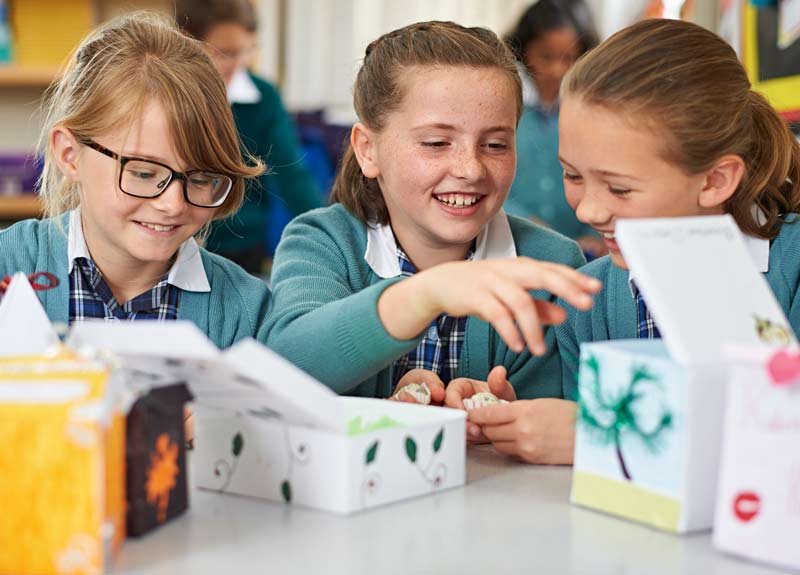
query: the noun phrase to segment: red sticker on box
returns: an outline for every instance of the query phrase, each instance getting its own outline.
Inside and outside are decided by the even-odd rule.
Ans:
[[[757,493],[750,491],[746,491],[738,494],[733,501],[733,510],[736,517],[742,522],[747,523],[757,516],[760,511],[761,503],[761,499]]]

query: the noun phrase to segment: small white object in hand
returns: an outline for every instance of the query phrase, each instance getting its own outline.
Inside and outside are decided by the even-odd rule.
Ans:
[[[500,399],[490,392],[480,392],[468,398],[463,399],[463,402],[465,409],[469,410],[493,404],[507,403],[507,401]]]
[[[400,389],[395,393],[394,398],[398,399],[401,393],[406,393],[413,397],[418,404],[429,405],[431,401],[431,392],[426,383],[419,384],[413,383],[405,386]]]

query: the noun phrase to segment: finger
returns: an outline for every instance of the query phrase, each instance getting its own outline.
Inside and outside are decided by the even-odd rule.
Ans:
[[[489,388],[489,391],[497,397],[506,401],[516,401],[516,395],[513,387],[507,379],[507,371],[505,367],[501,366],[496,366],[489,374],[487,384]]]
[[[541,262],[524,257],[524,277],[517,276],[518,281],[521,281],[523,286],[529,289],[543,289],[563,299],[578,309],[585,310],[590,308],[593,302],[592,294],[598,292],[602,287],[602,283],[596,279],[581,273],[567,266],[546,262]],[[510,268],[511,273],[520,273],[518,269]]]
[[[501,441],[518,441],[518,434],[514,423],[508,423],[496,426],[492,425],[485,425],[480,428],[483,434],[492,442]]]
[[[482,391],[481,384],[486,385],[486,383],[475,379],[471,379],[467,377],[460,377],[449,382],[445,391],[444,405],[457,409],[464,409],[464,397],[471,397],[480,391]]]
[[[537,355],[543,355],[546,351],[541,325],[536,306],[530,294],[517,283],[501,278],[496,278],[492,285],[492,289],[497,297],[510,312],[527,345],[531,352]]]
[[[534,299],[534,303],[542,325],[560,325],[567,319],[567,312],[560,306],[552,302]]]
[[[478,311],[477,315],[482,319],[491,324],[508,347],[516,353],[520,353],[524,350],[525,343],[520,334],[512,315],[503,303],[497,299],[494,293],[491,293],[489,299],[478,304]]]
[[[477,425],[468,421],[466,424],[466,428],[467,440],[474,443],[486,441],[485,437],[481,430],[480,426]]]
[[[499,441],[497,442],[492,442],[493,447],[499,452],[509,456],[516,457],[520,457],[517,443],[513,441]]]
[[[473,409],[468,412],[468,420],[481,426],[494,425],[500,425],[510,423],[516,421],[516,411],[515,406],[521,402],[517,401],[505,404],[495,404]]]

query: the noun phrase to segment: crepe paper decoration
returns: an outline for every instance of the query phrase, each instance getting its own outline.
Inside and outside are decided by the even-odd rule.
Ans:
[[[774,354],[767,363],[767,370],[773,384],[777,386],[783,386],[797,382],[800,382],[800,352],[790,352],[782,350]]]
[[[771,320],[754,315],[755,325],[756,331],[759,339],[765,343],[786,346],[791,343],[791,338],[789,329],[785,326]]]
[[[168,434],[163,433],[157,439],[155,452],[150,455],[151,464],[147,472],[147,482],[145,487],[148,503],[157,505],[157,523],[162,523],[166,520],[170,494],[176,485],[176,478],[179,472],[177,461],[179,448],[175,442],[171,442]]]
[[[28,280],[32,287],[36,291],[45,291],[57,287],[60,283],[57,277],[53,274],[49,272],[36,272],[28,276]],[[7,275],[0,280],[0,293],[5,293],[11,282],[13,276]]]
[[[232,447],[231,451],[233,457],[232,464],[223,459],[218,460],[215,464],[214,471],[215,476],[220,476],[224,471],[226,475],[225,481],[219,489],[220,493],[226,489],[232,478],[238,464],[239,458],[244,446],[244,440],[241,432],[237,432],[232,439]]]
[[[585,393],[582,386],[579,402],[578,419],[581,424],[596,431],[601,443],[614,445],[621,471],[626,480],[632,479],[622,452],[621,441],[623,436],[632,435],[639,438],[650,451],[655,453],[659,450],[663,434],[672,427],[673,420],[671,412],[664,406],[655,427],[650,432],[642,428],[635,409],[636,403],[650,393],[656,392],[656,388],[642,389],[647,383],[657,385],[660,381],[642,365],[634,365],[631,370],[630,380],[627,386],[619,391],[616,397],[603,394],[600,378],[600,366],[596,356],[590,355],[585,364],[591,375]]]
[[[351,437],[368,433],[379,430],[400,427],[404,425],[389,416],[382,416],[374,421],[365,421],[361,416],[357,416],[347,422],[347,435]]]

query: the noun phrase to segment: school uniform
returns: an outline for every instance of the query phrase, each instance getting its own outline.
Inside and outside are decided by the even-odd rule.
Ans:
[[[121,305],[114,298],[108,286],[91,259],[83,234],[79,210],[74,210],[55,219],[27,220],[18,223],[0,233],[0,278],[19,272],[31,275],[37,272],[47,272],[55,278],[57,285],[37,293],[51,321],[66,324],[87,319],[124,320],[188,320],[193,322],[218,346],[224,349],[242,338],[255,336],[270,304],[270,291],[264,282],[248,274],[237,265],[199,247],[192,237],[183,243],[170,270],[153,288]]]
[[[555,329],[563,364],[563,392],[565,397],[574,398],[577,390],[578,364],[581,343],[608,340],[659,337],[658,329],[651,317],[630,273],[613,264],[608,255],[588,264],[579,270],[603,282],[603,290],[595,296],[594,306],[589,311],[579,311],[563,301],[558,301],[568,312],[567,321]],[[800,225],[793,214],[789,219],[793,223],[783,223],[779,235],[771,241],[745,236],[745,242],[755,263],[767,280],[795,332],[800,334]],[[704,297],[713,297],[713,294],[697,294]]]
[[[257,179],[248,182],[243,204],[235,214],[223,220],[214,222],[207,243],[209,250],[232,257],[253,272],[259,271],[260,261],[265,255],[267,215],[270,209],[270,202],[283,202],[293,216],[321,206],[322,202],[315,181],[303,162],[298,149],[298,139],[294,123],[284,107],[278,92],[270,83],[242,69],[232,79],[227,91],[237,129],[243,148],[253,155],[262,159],[268,165],[268,172]]]
[[[416,348],[430,332],[430,327],[413,340],[398,340],[387,333],[378,315],[377,301],[385,289],[404,278],[396,242],[390,226],[366,226],[338,204],[299,216],[286,229],[276,252],[273,268],[273,311],[265,324],[263,336],[270,347],[339,393],[372,397],[388,397],[393,393],[395,362]],[[553,331],[546,330],[547,355],[538,359],[525,350],[520,354],[512,353],[489,324],[474,317],[465,320],[455,376],[486,380],[491,369],[498,365],[504,365],[519,397],[561,397],[561,368]],[[585,260],[574,242],[552,231],[517,218],[506,216],[501,210],[486,226],[476,239],[472,259],[479,260],[522,255],[577,267]],[[550,294],[537,290],[535,297],[554,299]]]

